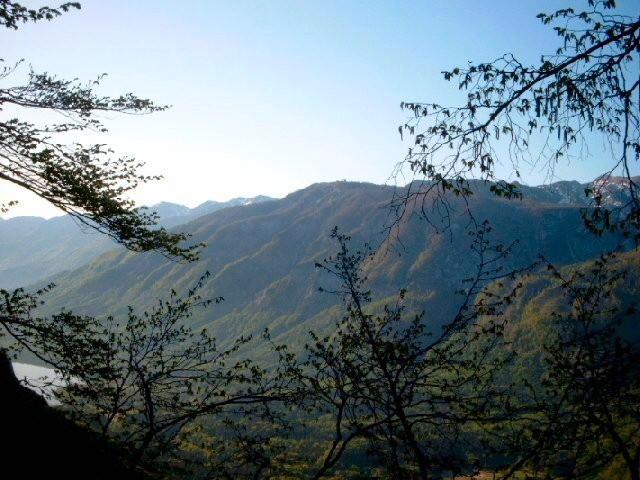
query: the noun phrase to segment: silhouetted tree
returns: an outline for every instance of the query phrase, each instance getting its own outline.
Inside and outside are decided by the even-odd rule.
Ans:
[[[506,181],[496,177],[496,165],[511,165],[511,175],[520,180],[520,170],[537,164],[547,169],[550,179],[559,160],[565,159],[577,162],[587,154],[590,139],[609,146],[609,153],[602,157],[601,177],[584,193],[592,200],[591,207],[582,211],[586,226],[596,234],[611,230],[620,230],[640,241],[640,190],[631,172],[640,155],[640,83],[638,76],[640,45],[640,18],[616,14],[614,0],[588,0],[588,9],[562,8],[551,14],[538,14],[540,21],[551,26],[560,39],[556,52],[541,52],[540,63],[526,65],[509,53],[493,61],[442,72],[446,81],[457,81],[459,89],[467,93],[465,102],[459,105],[443,106],[436,103],[402,103],[401,107],[413,114],[413,118],[399,128],[401,135],[408,134],[415,140],[405,159],[396,168],[400,172],[407,168],[418,178],[429,180],[425,183],[416,182],[406,194],[401,194],[394,203],[399,215],[404,215],[408,203],[421,203],[433,198],[426,193],[438,192],[437,200],[447,209],[447,190],[465,198],[473,193],[468,180],[475,177],[492,181],[491,189],[498,197],[521,198],[516,181]],[[616,174],[623,176],[629,199],[622,205],[607,205],[605,192],[608,178]]]
[[[27,83],[8,87],[0,84],[0,109],[10,108],[15,117],[0,121],[0,179],[34,193],[75,218],[81,223],[110,236],[117,242],[134,251],[156,250],[171,258],[187,261],[195,259],[195,247],[180,246],[186,238],[185,234],[167,232],[164,228],[155,228],[157,216],[136,208],[126,194],[140,184],[160,178],[156,176],[146,176],[139,173],[142,164],[131,158],[117,157],[103,144],[84,145],[79,143],[65,143],[63,134],[86,131],[107,132],[99,117],[106,112],[129,114],[143,114],[165,110],[167,106],[156,106],[151,100],[140,98],[130,93],[115,97],[101,96],[95,92],[104,77],[85,83],[75,80],[60,79],[46,72],[40,73],[29,70]],[[81,8],[77,2],[66,3],[57,8],[43,7],[37,10],[28,9],[13,1],[1,0],[0,5],[0,26],[15,29],[22,23],[30,21],[49,20],[73,8]],[[47,125],[38,125],[29,121],[29,116],[36,111],[48,111],[60,114],[61,122]],[[0,71],[0,81],[5,85],[23,62],[6,66],[6,60],[0,60],[5,65]]]
[[[26,189],[71,215],[82,224],[110,236],[117,242],[134,251],[157,251],[170,258],[182,261],[195,260],[197,246],[183,246],[186,235],[155,227],[157,216],[136,208],[126,194],[141,183],[160,178],[141,175],[138,171],[142,165],[131,158],[114,158],[112,152],[102,144],[86,145],[62,142],[69,133],[86,131],[107,132],[99,117],[104,112],[143,114],[166,109],[129,93],[115,98],[98,95],[95,91],[103,77],[85,84],[75,80],[64,80],[47,73],[29,71],[27,83],[21,85],[7,86],[12,74],[22,65],[18,62],[0,69],[0,111],[9,108],[15,117],[0,121],[0,180]],[[59,354],[81,357],[102,349],[100,341],[84,334],[92,320],[64,312],[49,319],[32,318],[30,312],[49,287],[32,294],[19,289],[14,292],[2,291],[2,304],[0,311],[0,324],[5,328],[0,334],[13,336],[15,347],[28,349],[43,359],[42,342],[49,342],[47,359],[51,364]],[[0,5],[0,26],[16,30],[22,23],[49,20],[81,5],[70,1],[57,8],[30,9],[10,0],[1,0]],[[60,115],[60,123],[38,125],[28,120],[33,111],[53,112]],[[1,207],[6,211],[15,201]]]
[[[64,395],[68,409],[89,426],[128,447],[128,458],[134,467],[167,452],[191,421],[225,410],[236,415],[252,415],[257,413],[271,387],[260,368],[246,361],[228,359],[249,339],[239,338],[230,348],[219,350],[214,339],[203,332],[193,332],[182,323],[194,309],[220,299],[202,300],[193,289],[185,299],[178,298],[174,291],[170,300],[139,317],[131,309],[126,324],[108,329],[103,321],[65,311],[48,317],[37,316],[33,310],[42,303],[42,297],[54,284],[35,292],[0,290],[0,336],[10,336],[11,344],[3,343],[0,355],[15,354],[25,349],[57,370],[66,384]],[[6,85],[23,62],[8,65],[0,59],[5,66],[0,70],[0,107],[16,117],[0,121],[0,180],[28,190],[75,218],[80,224],[103,233],[132,251],[156,251],[172,260],[186,262],[196,260],[198,245],[184,246],[187,235],[156,228],[157,215],[136,208],[126,194],[141,184],[161,177],[141,175],[142,164],[132,158],[117,157],[103,144],[84,145],[65,141],[69,134],[87,131],[103,133],[107,130],[99,118],[105,113],[144,114],[167,109],[130,93],[117,97],[100,96],[96,91],[104,77],[85,83],[29,70],[26,84]],[[10,0],[0,0],[0,26],[15,30],[23,23],[50,20],[81,6],[73,1],[54,8],[30,9]],[[29,120],[31,114],[38,111],[58,113],[61,119],[57,124],[39,125]],[[16,202],[0,206],[3,213]]]
[[[437,212],[448,218],[451,194],[467,200],[473,193],[470,178],[489,180],[490,190],[499,197],[522,198],[518,183],[497,178],[497,165],[511,166],[511,178],[520,179],[520,169],[538,164],[552,177],[555,165],[562,159],[578,162],[587,154],[590,142],[597,142],[609,148],[601,160],[601,174],[584,193],[592,202],[581,213],[586,229],[596,235],[616,231],[640,241],[640,188],[631,170],[640,157],[640,84],[638,68],[640,49],[640,17],[619,15],[614,0],[588,0],[586,9],[562,8],[550,14],[537,15],[542,23],[551,26],[560,39],[555,52],[541,52],[540,62],[527,66],[510,53],[490,62],[475,64],[442,72],[446,81],[456,81],[460,90],[466,92],[466,100],[459,105],[445,106],[435,103],[402,103],[401,107],[414,116],[399,128],[401,136],[410,135],[414,144],[396,168],[397,174],[408,168],[416,178],[428,181],[412,183],[407,193],[400,193],[393,203],[398,219],[418,209],[427,220],[432,215],[427,202],[435,202]],[[608,270],[606,257],[597,262],[588,276],[578,269],[571,275],[551,267],[571,303],[571,312],[555,312],[555,340],[545,346],[546,370],[544,384],[532,389],[536,396],[523,409],[521,419],[531,420],[521,437],[535,440],[521,444],[520,459],[508,472],[509,476],[525,466],[533,469],[537,461],[551,465],[562,451],[573,461],[568,476],[583,476],[603,471],[613,459],[622,459],[631,478],[638,478],[638,405],[637,342],[631,341],[621,323],[625,313],[609,307],[606,300],[614,281],[624,281],[624,266],[617,264],[614,271]],[[613,175],[623,176],[619,184],[627,191],[626,200],[620,203],[607,202],[607,189]]]
[[[587,267],[573,270],[559,269],[548,263],[547,268],[562,290],[567,302],[567,308],[552,314],[553,335],[549,337],[543,351],[545,370],[540,382],[530,379],[525,382],[530,398],[516,430],[519,460],[510,467],[507,477],[519,470],[542,471],[563,478],[592,478],[600,474],[635,480],[639,479],[640,451],[640,342],[637,333],[636,299],[621,298],[617,293],[626,277],[612,254],[600,258]]]
[[[485,223],[473,232],[472,250],[480,262],[475,275],[465,281],[464,298],[456,316],[438,332],[430,328],[426,314],[410,315],[403,305],[405,292],[401,290],[396,303],[377,311],[370,308],[371,296],[360,270],[369,255],[368,251],[351,253],[348,246],[350,238],[334,230],[331,235],[339,244],[338,254],[316,265],[338,279],[341,287],[333,292],[343,297],[347,312],[332,334],[321,338],[311,332],[312,343],[306,346],[302,361],[282,346],[276,347],[287,374],[298,384],[299,406],[318,415],[329,415],[334,423],[333,440],[313,478],[320,478],[328,474],[354,440],[365,439],[369,444],[372,457],[394,478],[429,478],[441,472],[468,473],[476,471],[479,465],[471,459],[469,433],[472,425],[481,425],[505,417],[511,387],[495,380],[494,375],[510,358],[510,353],[499,354],[504,326],[502,307],[511,301],[521,285],[517,284],[506,294],[497,295],[491,288],[505,279],[514,279],[521,271],[504,271],[500,263],[514,248],[494,246],[487,240],[491,228]]]
[[[182,299],[173,291],[169,300],[159,302],[155,308],[140,315],[130,308],[125,322],[121,325],[112,317],[95,324],[94,337],[106,343],[105,356],[96,363],[96,368],[86,364],[83,369],[75,369],[73,364],[63,363],[60,367],[65,385],[59,397],[72,417],[99,432],[103,437],[116,441],[132,465],[158,469],[164,464],[171,464],[173,469],[180,466],[186,470],[191,466],[180,447],[188,439],[192,428],[201,418],[213,416],[222,426],[224,418],[240,419],[244,422],[273,419],[267,404],[279,398],[283,386],[278,378],[268,376],[265,370],[239,355],[241,348],[250,342],[251,337],[240,337],[228,347],[220,349],[215,339],[204,330],[194,331],[188,325],[188,320],[196,309],[220,302],[221,298],[205,300],[198,293],[206,280],[207,274]],[[239,463],[248,471],[256,462],[256,458],[245,458],[243,462],[233,457],[218,465],[220,471]],[[229,443],[251,444],[259,442],[236,429]],[[86,363],[96,355],[87,355],[78,360]],[[69,358],[63,355],[63,362]]]
[[[88,130],[104,133],[106,129],[98,117],[105,112],[143,114],[166,109],[129,93],[115,98],[101,96],[94,92],[103,76],[94,81],[83,84],[76,80],[61,80],[50,74],[29,71],[27,84],[5,86],[21,62],[0,69],[0,109],[10,108],[15,117],[0,121],[0,180],[23,188],[34,193],[74,217],[82,224],[106,234],[129,249],[137,251],[156,250],[173,259],[188,261],[196,259],[196,246],[182,247],[187,235],[154,228],[156,216],[135,208],[133,202],[124,196],[139,184],[158,178],[141,175],[138,169],[143,165],[130,158],[113,158],[111,151],[101,144],[85,145],[77,143],[63,143],[63,134]],[[0,312],[0,324],[13,338],[17,347],[36,351],[42,342],[49,342],[48,361],[54,360],[54,355],[63,353],[80,357],[102,347],[81,331],[91,321],[65,312],[50,319],[33,318],[28,314],[48,288],[32,294],[19,290],[12,292],[1,291],[3,303]],[[75,2],[66,3],[57,8],[29,9],[15,2],[2,0],[0,4],[0,26],[16,30],[22,23],[50,20],[80,5]],[[60,114],[61,122],[47,125],[38,125],[27,120],[33,111],[48,111]],[[2,206],[5,211],[15,202]]]

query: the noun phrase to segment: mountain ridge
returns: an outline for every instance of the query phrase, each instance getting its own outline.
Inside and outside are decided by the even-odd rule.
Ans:
[[[35,216],[22,216],[5,219],[0,219],[0,288],[10,289],[28,285],[65,271],[76,269],[112,249],[122,248],[112,240],[88,227],[80,224],[67,214],[49,219]],[[155,211],[159,216],[158,224],[167,228],[173,228],[218,210],[242,205],[270,201],[271,197],[260,196],[251,198],[240,197],[224,202],[209,201],[193,208],[167,202],[163,202],[147,208],[149,212]]]
[[[457,304],[451,295],[474,270],[474,259],[459,252],[469,251],[469,237],[465,234],[469,222],[460,199],[451,198],[451,205],[460,209],[445,232],[439,232],[412,214],[397,224],[397,231],[402,243],[385,243],[384,226],[389,218],[389,202],[395,191],[394,187],[352,182],[313,184],[278,200],[222,210],[200,217],[187,225],[194,241],[206,243],[199,262],[191,265],[175,264],[156,254],[137,254],[120,250],[107,253],[89,264],[53,279],[59,286],[45,298],[47,309],[71,308],[77,313],[96,315],[125,313],[126,306],[147,307],[173,290],[184,292],[193,286],[205,271],[212,273],[201,294],[207,298],[222,296],[225,301],[193,316],[194,327],[206,327],[223,341],[244,334],[257,334],[268,327],[279,341],[293,344],[300,341],[309,329],[327,331],[340,315],[340,299],[317,291],[319,287],[335,287],[335,282],[315,269],[314,263],[332,254],[336,248],[328,234],[335,225],[352,237],[354,249],[363,248],[366,241],[381,247],[365,270],[377,303],[394,298],[400,288],[408,288],[408,302],[418,310],[425,310],[432,325],[437,326],[456,312]],[[610,235],[596,238],[586,233],[579,214],[580,207],[529,198],[525,201],[500,199],[488,193],[469,197],[468,204],[478,219],[488,218],[494,227],[492,240],[505,245],[520,240],[515,254],[505,262],[505,268],[516,268],[535,261],[542,253],[552,262],[565,265],[586,261],[617,245],[621,238]]]

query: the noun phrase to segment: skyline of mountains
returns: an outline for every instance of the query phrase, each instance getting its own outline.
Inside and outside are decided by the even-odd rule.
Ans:
[[[78,268],[111,249],[122,248],[109,238],[88,227],[81,225],[68,214],[48,219],[40,217],[22,216],[5,219],[0,218],[0,288],[10,289],[28,285],[61,272]],[[271,197],[260,196],[251,198],[238,197],[225,202],[207,201],[194,208],[189,208],[182,205],[164,202],[149,207],[149,211],[155,211],[159,216],[158,223],[166,228],[173,228],[220,209],[269,201]]]
[[[469,252],[468,219],[461,200],[452,198],[451,205],[454,209],[449,230],[438,232],[428,223],[411,214],[399,222],[391,238],[385,237],[384,226],[389,219],[389,201],[395,191],[393,187],[351,182],[335,182],[313,185],[281,199],[234,208],[226,208],[198,218],[187,225],[194,242],[206,243],[198,262],[185,265],[172,262],[158,254],[112,250],[76,270],[54,276],[53,281],[59,286],[46,296],[43,314],[66,308],[87,315],[125,315],[127,307],[147,308],[174,290],[181,294],[194,286],[205,270],[212,274],[201,293],[204,298],[225,297],[223,303],[195,313],[190,321],[195,328],[205,327],[223,342],[241,335],[258,334],[267,327],[278,342],[296,345],[304,339],[308,330],[329,331],[342,312],[339,298],[318,292],[318,288],[334,289],[336,281],[314,268],[315,263],[333,254],[337,247],[328,236],[334,225],[352,237],[354,251],[369,242],[378,249],[365,268],[375,304],[394,301],[400,288],[407,288],[407,302],[410,310],[426,312],[430,324],[435,329],[454,314],[461,300],[454,294],[475,270],[477,259],[459,252]],[[489,219],[493,227],[491,242],[507,245],[518,240],[517,250],[503,264],[508,269],[525,266],[535,261],[540,253],[559,266],[585,262],[616,246],[621,239],[614,236],[593,237],[584,230],[578,206],[562,202],[566,192],[524,188],[524,201],[496,198],[479,182],[468,204],[478,219]]]
[[[6,220],[0,219],[0,288],[10,289],[32,284],[65,271],[71,271],[83,266],[110,250],[122,248],[109,239],[86,227],[79,226],[70,216],[61,216],[46,220],[39,217],[14,217]],[[167,228],[174,228],[180,225],[187,225],[202,216],[210,214],[225,208],[253,205],[275,199],[263,195],[251,198],[239,197],[226,202],[208,201],[194,208],[170,202],[161,202],[148,208],[160,215],[159,224]],[[568,206],[585,207],[589,202],[583,191],[592,184],[581,184],[575,181],[563,181],[537,187],[521,187],[524,194],[523,202],[533,201]],[[616,206],[624,201],[625,189],[618,178],[612,177],[605,186],[605,204]],[[333,182],[339,184],[344,182]],[[394,187],[383,187],[389,189]]]
[[[162,221],[166,221],[175,217],[182,217],[197,216],[213,212],[219,209],[229,207],[247,205],[264,201],[273,200],[273,197],[259,195],[255,197],[236,197],[226,201],[222,201],[208,200],[194,207],[190,207],[177,203],[166,201],[159,202],[150,206],[144,206],[140,207],[150,211],[154,211],[161,217]],[[44,217],[36,215],[21,215],[5,218],[0,214],[0,222],[6,221],[10,221],[17,218],[24,218],[40,219],[47,221],[57,219],[66,216],[64,213],[53,217]]]
[[[190,208],[181,204],[163,201],[148,207],[148,211],[153,211],[160,216],[161,225],[167,228],[182,224],[187,223],[199,217],[216,211],[225,208],[248,205],[273,200],[275,198],[261,195],[254,197],[238,197],[222,202],[211,200],[206,201],[195,207]]]
[[[596,185],[604,185],[605,196],[602,202],[606,205],[617,205],[621,199],[627,197],[625,181],[627,181],[625,177],[611,176],[607,177],[600,177],[591,182],[581,183],[575,180],[561,180],[544,184],[531,186],[513,182],[529,192],[537,191],[541,195],[548,194],[547,200],[564,204],[589,205],[589,200],[585,194],[584,189]],[[264,201],[281,199],[262,195],[253,197],[235,197],[227,201],[208,200],[194,207],[188,207],[182,204],[164,200],[149,206],[140,207],[158,213],[164,223],[174,218],[196,217],[227,207],[247,205]],[[0,214],[0,222],[12,220],[16,218],[36,218],[48,221],[66,216],[62,214],[54,217],[44,217],[37,215],[22,215],[5,218]],[[640,176],[634,176],[630,179],[636,183],[640,182]],[[347,180],[337,180],[333,182],[322,182],[329,183],[343,182]],[[351,183],[371,183],[369,182],[347,181]],[[399,188],[406,188],[406,186],[395,186]]]

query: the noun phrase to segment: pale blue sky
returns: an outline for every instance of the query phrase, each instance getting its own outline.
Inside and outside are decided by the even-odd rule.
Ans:
[[[460,98],[455,85],[442,81],[441,70],[468,62],[491,60],[509,51],[526,61],[536,61],[541,51],[552,51],[557,37],[534,17],[540,11],[552,11],[566,3],[557,1],[437,0],[416,2],[332,1],[149,1],[84,0],[83,8],[52,22],[25,26],[16,32],[0,30],[0,56],[8,63],[24,57],[35,69],[56,72],[59,76],[89,79],[108,71],[104,93],[134,92],[173,106],[169,111],[144,117],[110,116],[107,122],[111,132],[100,139],[125,155],[133,155],[147,163],[149,173],[162,173],[167,179],[137,191],[134,198],[147,205],[163,200],[194,206],[206,200],[263,194],[279,197],[315,182],[345,179],[384,183],[407,150],[396,129],[407,117],[399,108],[400,101],[437,100],[445,104]],[[558,166],[558,178],[588,181],[599,173],[596,159],[579,165]],[[12,214],[52,214],[42,204],[2,186],[0,201],[18,197],[23,205]],[[546,181],[545,171],[522,172],[531,185]],[[639,12],[638,0],[620,2],[626,12]]]

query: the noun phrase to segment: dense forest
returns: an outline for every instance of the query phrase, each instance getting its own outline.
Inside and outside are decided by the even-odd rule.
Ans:
[[[105,114],[148,114],[170,108],[130,93],[109,97],[97,93],[105,77],[87,83],[29,70],[20,84],[21,63],[0,63],[0,181],[29,191],[65,213],[57,218],[14,217],[0,220],[0,409],[2,470],[15,478],[284,479],[308,478],[475,479],[640,479],[640,251],[640,177],[635,176],[640,155],[640,17],[620,15],[613,0],[585,2],[537,17],[557,38],[557,49],[530,66],[509,55],[443,72],[443,77],[465,94],[466,102],[448,107],[433,102],[401,104],[410,117],[397,131],[412,144],[405,159],[388,167],[396,185],[346,181],[313,184],[279,199],[262,196],[204,203],[193,209],[167,202],[139,208],[130,196],[140,185],[155,181],[133,157],[116,157],[106,145],[82,143],[85,133],[106,133]],[[562,181],[528,187],[520,174],[531,156],[549,168],[565,157],[579,170],[587,136],[608,145],[609,157],[600,160],[600,174],[592,182]],[[33,8],[8,0],[0,0],[0,27],[9,30],[81,13],[78,2]],[[43,391],[13,373],[12,360],[49,367],[57,376],[39,381]],[[40,124],[35,111],[54,115],[58,123]],[[497,167],[507,165],[514,180],[505,180]],[[16,205],[0,205],[2,215]]]

